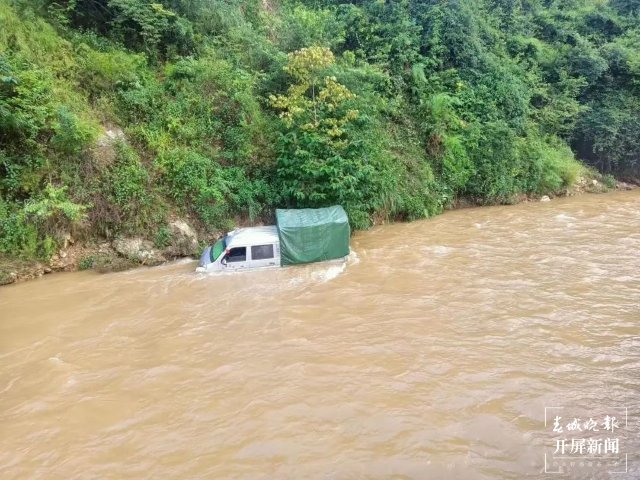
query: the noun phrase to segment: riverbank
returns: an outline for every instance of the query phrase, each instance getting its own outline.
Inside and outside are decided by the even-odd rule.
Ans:
[[[213,241],[222,232],[198,232],[191,225],[188,219],[174,219],[169,225],[165,238],[152,240],[140,237],[119,238],[110,242],[105,240],[75,240],[69,233],[62,248],[47,261],[30,261],[0,256],[0,286],[33,279],[58,272],[66,272],[91,269],[101,273],[122,271],[143,266],[157,266],[176,259],[197,256],[202,246]],[[619,181],[613,184],[605,182],[604,178],[597,175],[589,177],[581,177],[573,186],[554,198],[559,198],[585,194],[601,194],[613,191],[631,190],[640,187],[635,184]],[[482,204],[469,198],[458,198],[451,204],[449,210],[482,206]],[[536,197],[523,194],[512,199],[509,204],[552,201],[549,196]]]

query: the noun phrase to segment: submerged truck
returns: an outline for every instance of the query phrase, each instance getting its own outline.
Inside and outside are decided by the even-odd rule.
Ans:
[[[268,268],[344,259],[349,255],[350,227],[346,213],[340,205],[316,209],[276,209],[276,226],[253,227],[234,230],[203,251],[196,272],[234,271]]]

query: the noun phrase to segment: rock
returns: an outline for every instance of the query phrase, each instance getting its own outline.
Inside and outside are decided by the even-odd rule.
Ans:
[[[549,202],[550,200],[550,199],[547,195],[543,195],[545,196],[541,197],[540,201],[543,202]]]
[[[8,273],[0,271],[0,285],[7,285],[16,282],[18,279],[18,273],[13,271]]]
[[[183,220],[178,219],[169,223],[169,227],[171,235],[170,245],[163,251],[166,255],[178,257],[184,256],[188,256],[196,254],[198,249],[198,238],[196,232],[188,223]]]
[[[111,128],[106,128],[104,134],[97,139],[95,146],[91,150],[91,162],[95,164],[98,168],[104,168],[107,166],[112,164],[116,159],[117,153],[115,147],[117,143],[126,143],[126,136],[122,129],[116,126],[109,127]]]
[[[58,254],[54,254],[51,258],[48,265],[44,267],[44,272],[48,274],[47,269],[58,271],[63,271],[71,269],[73,265],[74,261],[72,257],[68,255],[66,251],[61,250]]]
[[[65,232],[62,236],[63,242],[63,249],[67,249],[69,246],[70,245],[74,244],[74,240],[69,232]]]
[[[104,135],[101,136],[97,141],[97,145],[101,147],[110,146],[119,141],[125,141],[126,139],[125,135],[122,129],[118,127],[114,127],[114,128],[106,130]]]
[[[592,185],[595,186],[599,185],[598,184],[598,181],[595,179],[592,180]]]
[[[124,238],[116,239],[113,243],[113,248],[121,255],[129,259],[134,260],[146,265],[156,265],[162,263],[166,260],[161,253],[154,249],[152,242],[136,237],[134,238]]]
[[[36,277],[40,277],[44,275],[45,273],[45,266],[39,263],[34,266],[33,275]]]
[[[44,269],[44,273],[47,274],[52,272],[52,268],[48,266],[45,266]]]
[[[126,257],[135,257],[139,255],[140,251],[144,249],[145,245],[149,248],[153,248],[145,243],[149,243],[140,238],[120,238],[113,241],[112,245],[115,250],[120,254]]]

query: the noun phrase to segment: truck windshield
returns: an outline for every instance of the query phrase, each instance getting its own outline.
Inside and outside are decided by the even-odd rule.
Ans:
[[[215,262],[225,250],[226,246],[226,243],[224,238],[219,240],[218,240],[211,249],[210,252],[210,258],[211,262]]]

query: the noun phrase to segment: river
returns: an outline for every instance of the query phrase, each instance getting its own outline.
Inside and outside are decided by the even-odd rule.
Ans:
[[[346,266],[311,265],[271,271],[222,275],[196,275],[194,261],[104,275],[87,272],[60,274],[0,289],[0,479],[466,479],[559,478],[551,472],[564,468],[564,478],[639,479],[640,473],[640,192],[632,191],[510,206],[456,210],[426,221],[382,226],[353,235],[353,255]],[[587,458],[560,451],[560,441],[618,438],[619,453]],[[599,432],[566,428],[572,419],[595,419]],[[605,417],[616,417],[614,431],[605,429]],[[563,432],[552,431],[557,415]]]

